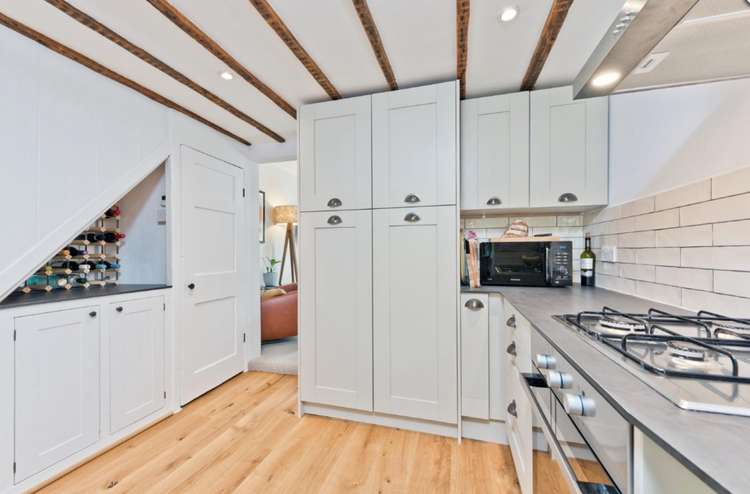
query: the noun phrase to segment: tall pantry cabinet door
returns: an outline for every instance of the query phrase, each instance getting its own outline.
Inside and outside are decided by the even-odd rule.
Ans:
[[[19,482],[96,442],[99,437],[99,406],[100,402],[99,381],[99,307],[89,307],[15,318],[15,454],[16,464],[15,481]]]
[[[456,205],[457,155],[457,121],[458,87],[456,81],[372,95],[373,116],[373,204],[375,208],[414,206]]]
[[[301,106],[299,115],[300,211],[320,211],[336,209],[367,209],[372,207],[371,198],[371,100],[370,95]]]
[[[107,345],[109,357],[110,423],[110,431],[115,432],[161,409],[165,403],[164,356],[164,322],[163,297],[150,297],[152,298],[113,303],[107,307]]]
[[[374,383],[375,411],[447,423],[457,423],[457,301],[457,208],[450,206],[380,210],[373,211],[373,261]]]
[[[529,92],[518,93],[465,100],[461,102],[461,208],[471,210],[488,210],[508,208],[529,208]]]
[[[608,200],[608,97],[572,100],[572,90],[570,86],[531,92],[531,164],[530,168],[531,198],[531,207],[548,207],[606,205]]]
[[[301,400],[308,402],[372,411],[372,212],[368,211],[353,211],[301,213],[301,254],[299,295],[301,355]]]

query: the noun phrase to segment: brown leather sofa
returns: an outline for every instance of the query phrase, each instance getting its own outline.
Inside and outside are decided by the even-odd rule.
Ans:
[[[288,284],[280,287],[288,293],[261,301],[261,340],[262,342],[296,336],[298,331],[297,322],[297,311],[298,293],[296,284]]]

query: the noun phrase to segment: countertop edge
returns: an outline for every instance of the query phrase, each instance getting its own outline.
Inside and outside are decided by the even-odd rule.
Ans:
[[[16,292],[11,294],[0,303],[0,311],[12,309],[25,308],[40,305],[68,302],[119,295],[136,293],[168,289],[172,288],[172,284],[120,284],[111,286],[86,288],[80,287],[76,287],[69,290],[57,290],[50,292],[33,292],[29,294],[25,294]]]

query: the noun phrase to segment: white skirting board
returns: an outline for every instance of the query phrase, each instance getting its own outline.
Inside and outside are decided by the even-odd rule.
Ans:
[[[462,438],[500,444],[508,444],[505,422],[492,420],[488,421],[477,419],[463,417],[462,420]]]
[[[458,424],[449,424],[384,414],[373,412],[355,410],[326,405],[317,404],[306,402],[301,402],[301,415],[308,414],[317,415],[340,419],[365,423],[387,427],[396,428],[454,438],[458,439]]]

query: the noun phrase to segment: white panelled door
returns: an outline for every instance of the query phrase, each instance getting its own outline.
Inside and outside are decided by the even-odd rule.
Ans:
[[[414,206],[451,205],[456,204],[457,154],[457,122],[458,84],[451,82],[372,95],[373,203],[374,208]]]
[[[299,123],[299,133],[300,180],[303,185],[300,191],[300,211],[319,211],[339,209],[367,209],[372,207],[371,198],[371,100],[370,95],[307,105],[300,108]]]
[[[164,357],[164,322],[163,297],[159,296],[138,300],[112,303],[107,308],[107,344],[109,357],[110,423],[110,432],[115,432],[147,416],[163,407],[165,402]]]
[[[374,410],[380,412],[448,423],[457,423],[457,301],[457,209],[453,206],[377,210],[373,211],[373,272]]]
[[[183,146],[182,151],[183,181],[183,238],[185,277],[183,314],[180,332],[182,362],[181,403],[186,403],[244,370],[242,343],[242,333],[239,326],[240,256],[246,255],[239,250],[242,222],[242,197],[243,171],[238,167]]]
[[[99,317],[97,306],[15,318],[16,333],[15,352],[15,454],[16,464],[15,481],[19,482],[97,441],[99,437],[99,406],[100,402],[99,373]]]
[[[314,212],[302,213],[301,255],[305,262],[301,264],[300,286],[301,396],[303,401],[372,411],[372,235],[371,210],[364,211]]]

